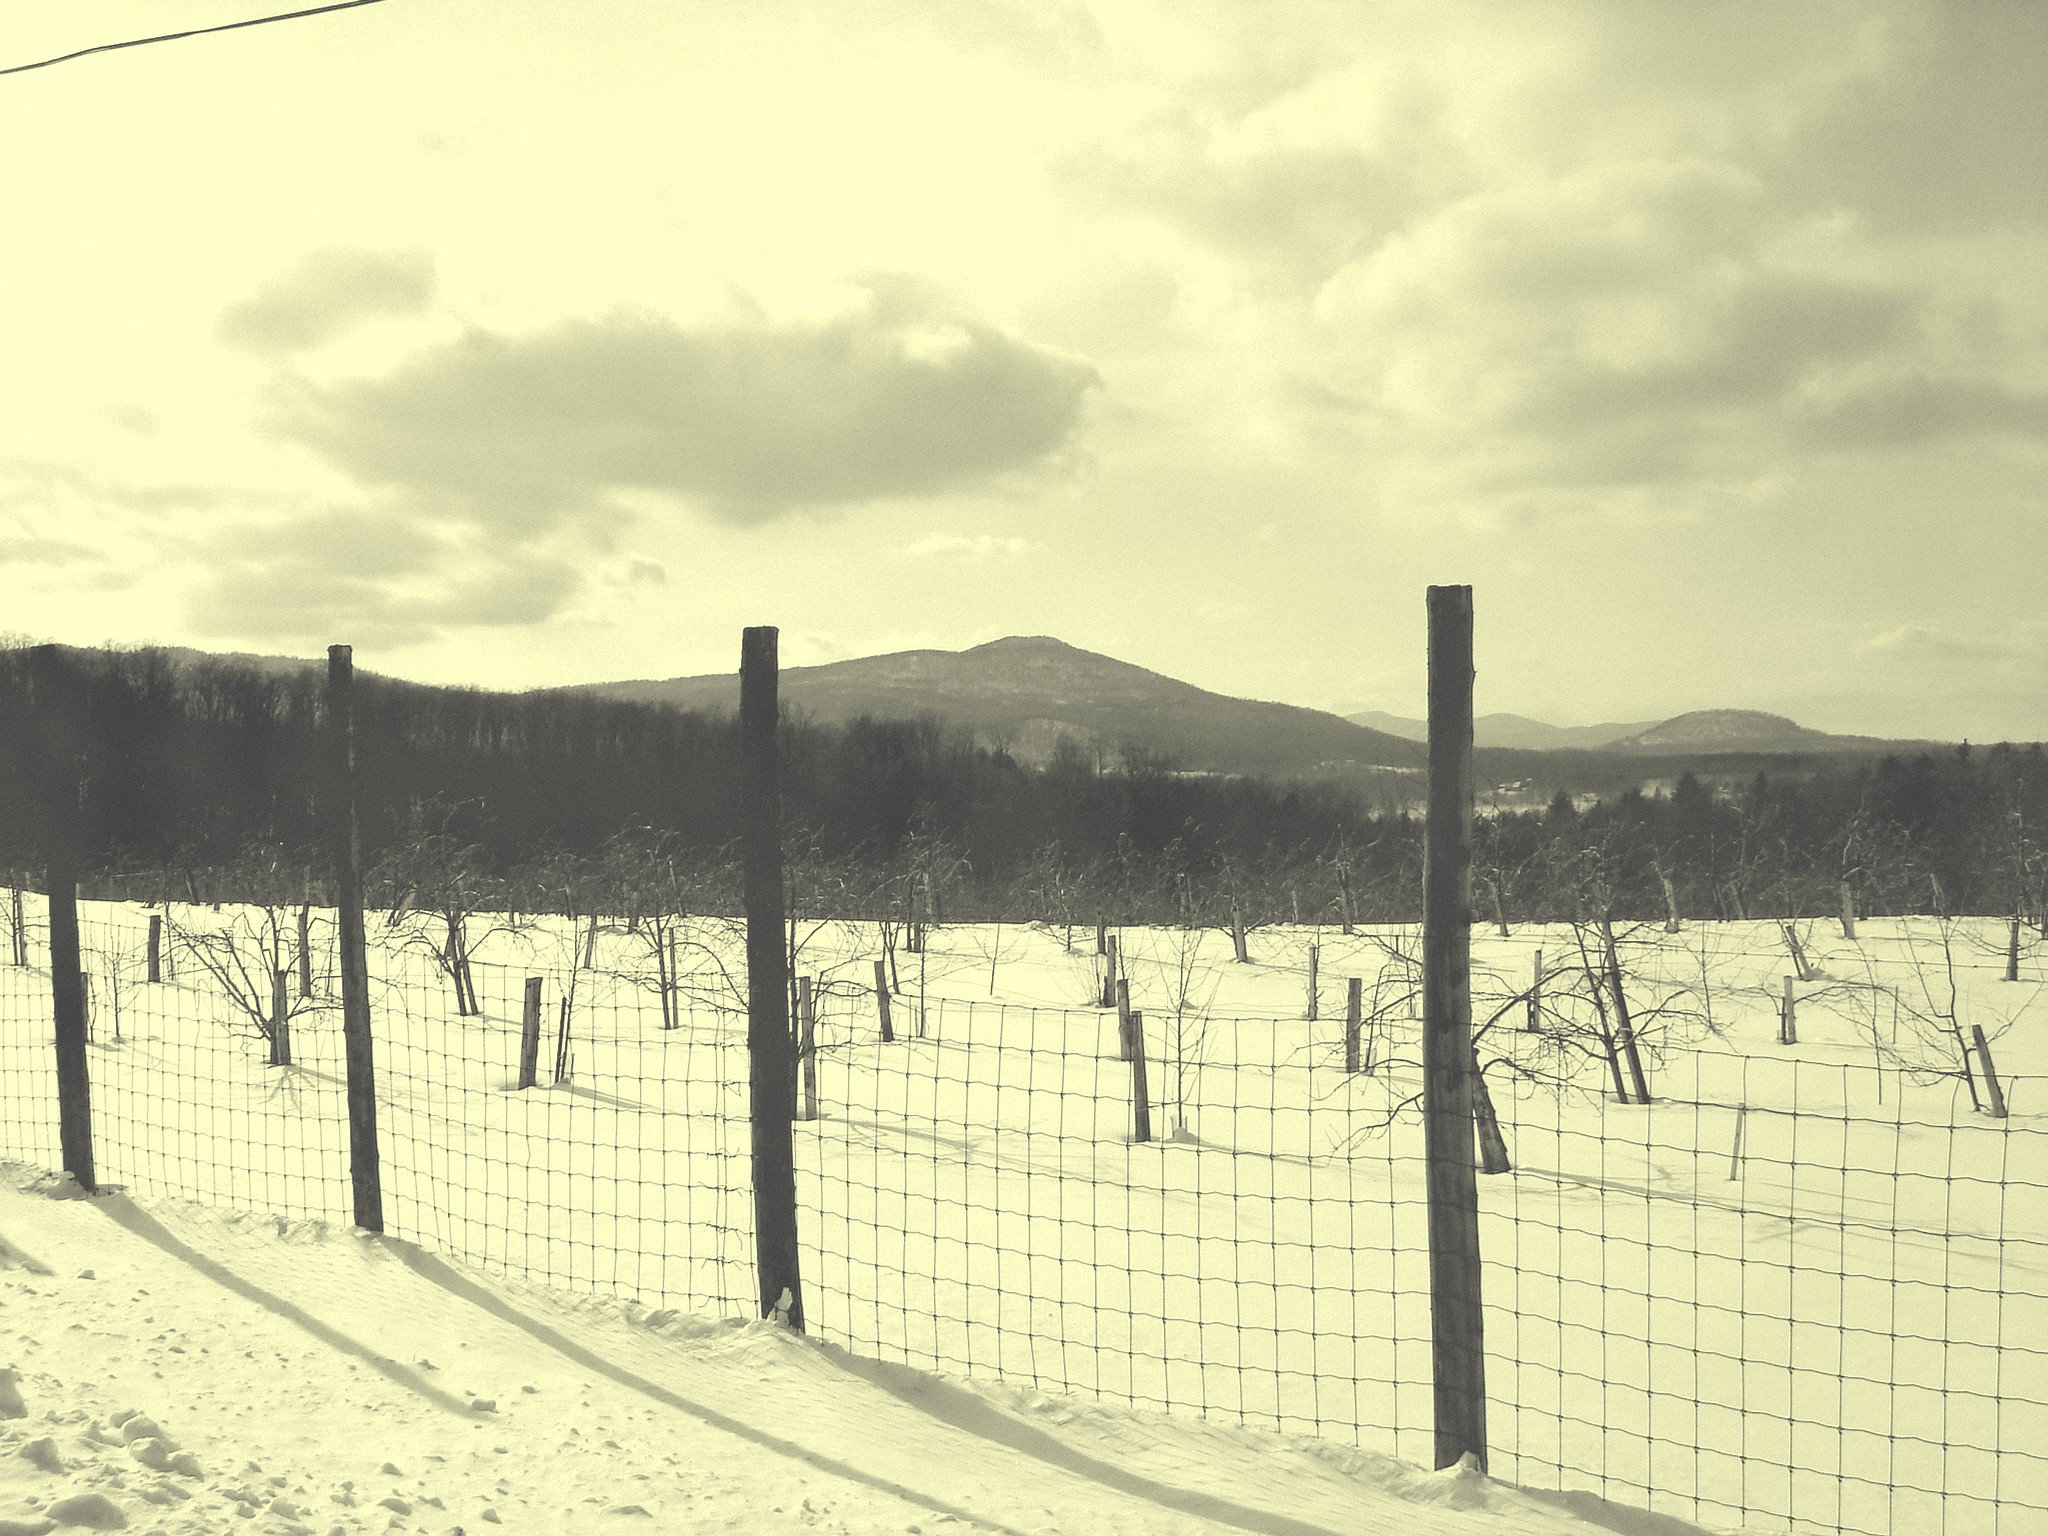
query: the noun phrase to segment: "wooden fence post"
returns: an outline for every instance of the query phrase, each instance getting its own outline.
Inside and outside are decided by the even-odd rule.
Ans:
[[[147,946],[147,964],[146,975],[149,983],[158,983],[162,981],[161,966],[163,921],[161,913],[151,913],[149,920]]]
[[[289,986],[291,972],[289,968],[276,968],[273,972],[271,1003],[271,1033],[269,1066],[288,1066],[292,1064],[290,1033]]]
[[[555,1063],[554,1081],[558,1086],[570,1080],[572,1061],[571,1044],[571,998],[566,990],[559,1004],[558,1036]]]
[[[366,941],[364,931],[355,771],[352,648],[346,644],[330,646],[326,696],[331,759],[330,851],[337,897],[337,937],[341,977],[353,1213],[356,1227],[381,1234],[384,1227]]]
[[[796,1044],[796,1061],[800,1070],[801,1106],[799,1117],[806,1122],[818,1120],[818,1098],[816,1061],[815,998],[813,977],[805,976],[798,980],[798,1038]]]
[[[1425,824],[1423,1090],[1427,1177],[1436,1465],[1442,1469],[1472,1455],[1483,1472],[1487,1462],[1485,1368],[1476,1172],[1470,982],[1473,782],[1473,606],[1470,586],[1431,586],[1428,591],[1428,810]]]
[[[1783,923],[1781,927],[1784,939],[1795,966],[1795,971],[1799,980],[1808,981],[1815,979],[1802,945],[1791,923]]]
[[[1120,972],[1119,939],[1112,935],[1107,938],[1104,952],[1106,956],[1101,992],[1100,1007],[1116,1006],[1116,986]]]
[[[887,983],[886,962],[879,958],[873,962],[874,982],[874,994],[876,1001],[881,1042],[893,1044],[894,1034],[891,1013],[891,998]]]
[[[778,629],[762,625],[744,630],[740,671],[740,745],[741,842],[748,974],[750,1091],[757,1262],[761,1315],[781,1317],[798,1332],[804,1327],[795,1202],[792,1123],[794,1108],[786,965],[784,891],[780,834],[778,738]]]
[[[1122,1030],[1127,1058],[1131,1062],[1134,1121],[1133,1141],[1140,1144],[1149,1142],[1152,1138],[1146,1054],[1142,1011],[1130,1011],[1126,1017]]]
[[[537,1088],[541,1023],[543,978],[538,976],[525,977],[518,1089]]]
[[[1995,1118],[2003,1119],[2008,1117],[2008,1110],[2003,1088],[1996,1073],[1989,1045],[1981,1025],[1972,1024],[1973,1039],[1982,1067],[1982,1072],[1986,1085],[1990,1114]]]
[[[1308,1022],[1318,1021],[1319,960],[1320,948],[1319,944],[1311,943],[1308,948],[1306,1012],[1305,1017]]]
[[[2016,912],[2010,920],[2004,980],[2016,983],[2019,979],[2019,962],[2021,918]]]
[[[1530,1032],[1537,1032],[1541,1030],[1542,1007],[1542,992],[1544,977],[1543,951],[1539,946],[1534,952],[1531,985],[1527,1000],[1524,1030]]]
[[[1357,1074],[1360,1069],[1360,1036],[1363,1013],[1362,1000],[1362,978],[1352,977],[1347,980],[1346,1016],[1344,1040],[1344,1070],[1349,1074]]]
[[[1788,975],[1783,978],[1783,986],[1780,1004],[1780,1021],[1779,1040],[1781,1044],[1797,1044],[1796,1017],[1796,1000],[1794,990],[1794,976]]]
[[[311,996],[313,988],[312,956],[310,938],[310,903],[301,903],[296,918],[297,962],[299,994],[302,998]]]
[[[89,1194],[97,1191],[91,1116],[87,1013],[81,962],[77,899],[82,781],[76,722],[79,690],[59,646],[41,645],[30,650],[29,663],[38,798],[41,812],[48,911],[50,980],[53,1010],[61,1157],[64,1169]]]
[[[1130,1060],[1130,1019],[1131,1013],[1127,978],[1119,978],[1115,990],[1115,1002],[1118,1023],[1117,1036],[1120,1057],[1124,1060]]]

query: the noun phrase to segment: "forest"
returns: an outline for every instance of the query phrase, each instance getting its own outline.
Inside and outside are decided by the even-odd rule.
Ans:
[[[782,726],[783,812],[792,907],[821,915],[921,914],[940,920],[1227,924],[1412,921],[1419,911],[1423,822],[1339,784],[1193,774],[1134,750],[1115,765],[1067,744],[1043,767],[1028,767],[933,718],[825,726],[786,716]],[[1562,791],[1545,810],[1483,816],[1476,831],[1475,915],[1488,920],[1549,921],[1594,912],[1637,918],[1949,912],[2048,918],[2048,760],[2037,743],[1827,762],[1789,757],[1742,782],[1682,773],[1667,794],[1625,788],[1581,809]],[[356,783],[372,900],[535,911],[737,910],[738,754],[734,719],[564,692],[503,693],[418,685],[363,674],[355,687]],[[53,795],[75,808],[86,894],[219,900],[288,898],[324,887],[323,824],[333,777],[321,673],[172,658],[157,650],[0,649],[0,865],[36,874]]]

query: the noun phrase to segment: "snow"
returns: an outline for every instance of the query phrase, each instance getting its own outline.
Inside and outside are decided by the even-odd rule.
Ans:
[[[801,924],[798,971],[817,980],[820,1118],[795,1127],[807,1338],[732,1318],[756,1311],[738,934],[713,921],[686,928],[682,1027],[664,1031],[645,936],[604,934],[591,972],[565,922],[471,920],[482,1017],[460,1018],[430,957],[372,918],[387,1239],[350,1239],[341,1041],[327,991],[332,921],[315,914],[316,1005],[293,1019],[294,1066],[280,1069],[195,966],[156,986],[139,980],[144,910],[88,903],[84,932],[95,995],[94,1108],[102,1201],[9,1197],[0,1231],[31,1253],[67,1239],[33,1226],[98,1213],[51,1276],[107,1271],[89,1245],[141,1241],[212,1298],[198,1308],[277,1325],[313,1379],[386,1395],[372,1423],[514,1424],[547,1436],[548,1475],[481,1486],[507,1527],[600,1518],[648,1461],[649,1412],[740,1438],[766,1466],[811,1468],[848,1530],[899,1530],[934,1513],[1020,1530],[1162,1529],[1365,1530],[1422,1518],[1489,1519],[1488,1530],[1696,1528],[1997,1531],[2048,1523],[2048,1120],[2036,1100],[2048,1053],[2037,940],[2003,983],[2003,923],[1867,920],[1854,942],[1807,922],[1797,1045],[1776,1041],[1786,947],[1774,924],[1705,923],[1634,934],[1639,1009],[1684,1008],[1651,1064],[1655,1105],[1617,1104],[1591,1058],[1573,1064],[1573,1086],[1494,1080],[1515,1172],[1481,1180],[1492,1479],[1415,1471],[1432,1454],[1427,1253],[1419,1130],[1398,1106],[1414,1090],[1409,931],[1258,930],[1250,966],[1230,963],[1227,934],[1122,933],[1133,1003],[1144,1010],[1154,1143],[1132,1144],[1131,1087],[1087,932],[967,925],[935,930],[930,955],[899,954],[894,1045],[876,1037],[873,924]],[[46,976],[0,966],[0,1156],[57,1163]],[[281,1449],[206,1450],[190,1409],[134,1391],[77,1403],[24,1375],[33,1413],[144,1411],[208,1473],[249,1459],[290,1471],[318,1501],[365,1472],[308,1436]],[[1511,1025],[1538,946],[1555,970],[1573,944],[1568,929],[1475,934],[1475,1015],[1509,1011],[1484,1047],[1535,1072],[1557,1065]],[[535,1356],[577,1364],[635,1470],[608,1469],[509,1376]],[[1957,1016],[1986,1026],[2014,1112],[2003,1122],[1973,1112],[1928,1026],[1954,975]],[[651,1517],[695,1525],[802,1522],[802,1505],[728,1485]],[[541,1087],[516,1088],[525,976],[544,977]],[[1346,977],[1364,978],[1372,1074],[1340,1070]],[[173,907],[174,928],[250,926],[260,911]],[[571,1077],[553,1083],[557,1000],[573,987]],[[465,1492],[457,1449],[438,1445],[446,1510]],[[1303,1020],[1308,944],[1320,942],[1318,1021]],[[917,1510],[871,1506],[876,1477]],[[293,1407],[253,1417],[275,1439]],[[222,1386],[238,1402],[270,1379]]]
[[[1,1180],[0,1350],[15,1360],[26,1416],[0,1420],[0,1533],[89,1528],[184,1533],[677,1531],[907,1533],[962,1531],[1297,1536],[1397,1530],[1422,1536],[1611,1532],[1672,1536],[1695,1527],[1618,1508],[1518,1490],[1461,1467],[1433,1474],[1369,1452],[982,1383],[965,1383],[864,1359],[768,1323],[684,1317],[480,1276],[399,1238],[116,1194],[84,1199],[66,1179],[13,1166]]]

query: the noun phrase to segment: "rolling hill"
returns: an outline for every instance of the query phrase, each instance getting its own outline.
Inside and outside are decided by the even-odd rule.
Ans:
[[[963,651],[918,650],[782,670],[779,690],[785,704],[822,722],[939,715],[1027,762],[1045,762],[1062,736],[1087,748],[1119,754],[1127,747],[1165,756],[1181,769],[1286,776],[1380,768],[1419,770],[1424,754],[1416,743],[1313,709],[1227,697],[1043,635],[1001,638]],[[738,676],[730,674],[594,684],[579,689],[618,699],[724,711],[737,709]]]
[[[1651,728],[1656,722],[1616,723],[1562,727],[1515,714],[1494,712],[1474,718],[1475,746],[1481,749],[1534,750],[1599,750],[1620,739]],[[1345,716],[1354,723],[1418,742],[1427,740],[1427,721],[1376,711],[1367,711]]]

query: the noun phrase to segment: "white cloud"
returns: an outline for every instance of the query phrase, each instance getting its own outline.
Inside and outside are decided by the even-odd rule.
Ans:
[[[1020,537],[984,534],[971,537],[959,535],[931,534],[905,547],[904,554],[912,558],[964,560],[974,562],[984,562],[1002,558],[1015,558],[1028,554],[1034,547],[1030,541]]]

